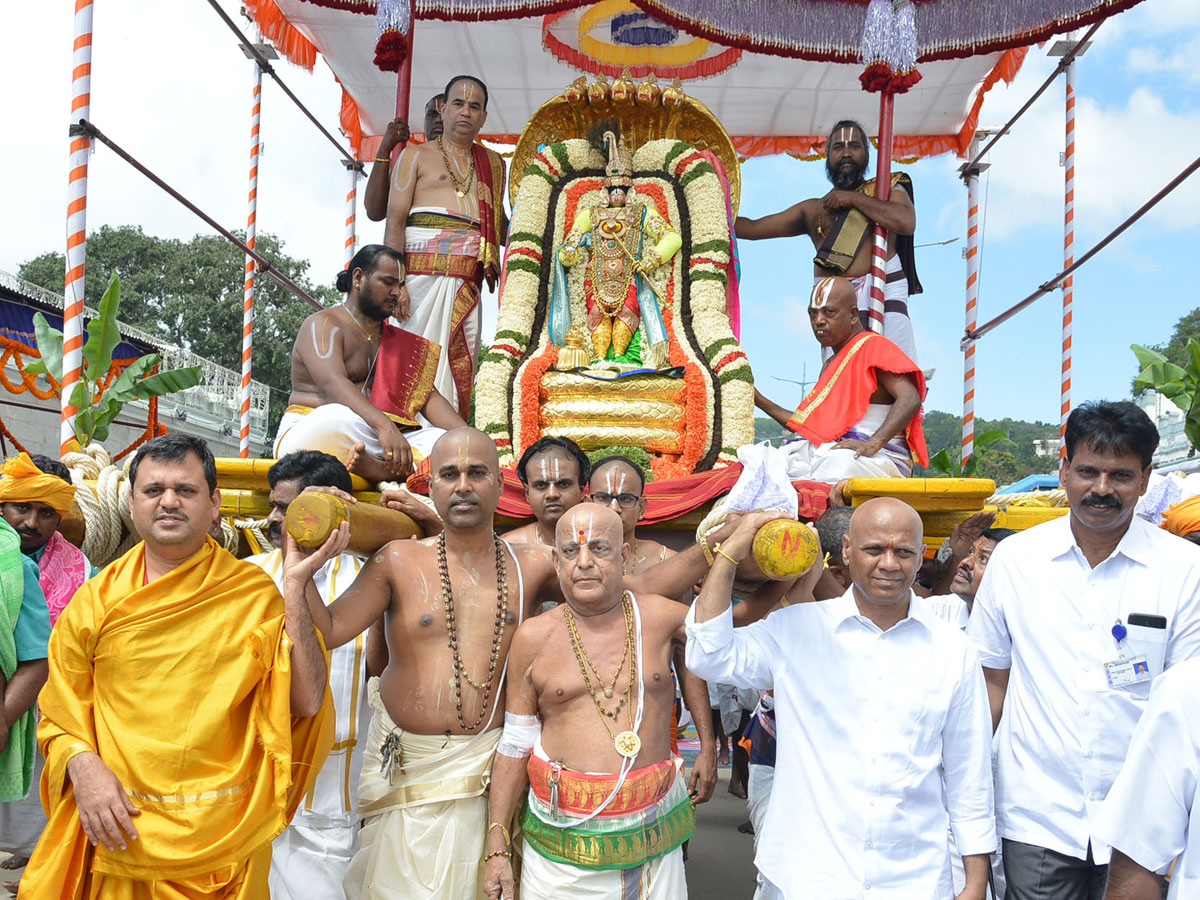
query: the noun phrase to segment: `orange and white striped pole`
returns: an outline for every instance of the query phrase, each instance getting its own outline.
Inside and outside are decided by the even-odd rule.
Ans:
[[[346,267],[348,267],[357,249],[356,222],[357,200],[357,186],[360,170],[358,166],[345,163],[349,177],[349,185],[346,197],[345,239],[344,246]]]
[[[1075,145],[1075,61],[1073,57],[1068,63],[1065,70],[1065,141],[1064,164],[1065,171],[1064,190],[1064,269],[1073,266]],[[1066,452],[1065,439],[1066,425],[1071,409],[1072,330],[1073,276],[1067,276],[1062,283],[1062,297],[1063,303],[1062,328],[1060,408],[1060,460],[1065,459]]]
[[[965,173],[968,195],[966,261],[965,325],[967,333],[971,332],[977,325],[979,214],[978,188],[979,184],[979,169],[976,167]],[[973,453],[974,429],[975,365],[975,341],[968,341],[964,349],[964,382],[961,459],[964,464]],[[974,159],[979,150],[978,139],[972,139],[967,159]]]
[[[244,273],[244,290],[239,453],[240,458],[248,458],[250,451],[250,422],[255,274],[255,260],[247,255]],[[253,77],[250,156],[246,245],[251,249],[255,248],[256,224],[257,185],[260,141],[261,68],[257,61],[253,61]]]
[[[82,378],[83,312],[85,285],[87,177],[91,140],[86,134],[71,134],[67,221],[67,234],[64,297],[60,438],[60,456],[67,453],[74,438],[74,420],[77,409],[70,401],[72,391]],[[75,0],[71,120],[72,126],[85,119],[90,120],[90,83],[92,47],[93,0]]]

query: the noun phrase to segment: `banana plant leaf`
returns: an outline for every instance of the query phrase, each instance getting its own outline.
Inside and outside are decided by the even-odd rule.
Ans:
[[[120,299],[120,282],[117,274],[113,273],[99,305],[98,315],[92,318],[87,325],[88,339],[81,350],[87,379],[94,382],[103,378],[111,367],[113,351],[120,339],[119,327],[117,317]]]

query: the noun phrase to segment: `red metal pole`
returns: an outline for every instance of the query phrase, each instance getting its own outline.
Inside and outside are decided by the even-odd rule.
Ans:
[[[407,37],[407,43],[409,51],[398,72],[395,111],[396,117],[402,118],[412,126],[409,120],[410,104],[412,62],[415,48],[413,42],[415,30],[415,21],[410,19],[409,31]],[[393,164],[406,144],[400,143],[393,148],[391,157]]]
[[[890,195],[893,130],[894,95],[886,90],[880,96],[880,119],[878,131],[878,152],[875,193],[876,198],[886,202]],[[887,256],[887,230],[876,223],[873,227],[873,237],[869,315],[872,330],[883,332],[885,279]]]

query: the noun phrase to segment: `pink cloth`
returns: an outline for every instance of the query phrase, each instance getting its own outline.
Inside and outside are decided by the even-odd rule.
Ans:
[[[45,546],[39,562],[39,580],[46,599],[51,627],[55,623],[59,615],[88,576],[88,563],[83,553],[63,537],[59,532],[55,531]]]

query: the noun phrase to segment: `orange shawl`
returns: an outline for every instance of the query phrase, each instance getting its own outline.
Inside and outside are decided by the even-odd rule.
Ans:
[[[863,418],[878,383],[877,370],[910,375],[923,402],[926,392],[924,376],[918,366],[891,341],[876,332],[863,331],[849,339],[842,348],[825,366],[818,381],[787,422],[786,427],[817,445],[836,441]],[[918,409],[906,426],[904,434],[913,459],[923,466],[928,464],[928,456],[921,425],[922,411]]]
[[[332,743],[332,703],[327,689],[321,710],[312,718],[293,718],[290,706],[290,642],[284,631],[283,600],[270,577],[253,565],[236,559],[209,539],[195,555],[163,577],[144,585],[144,548],[140,544],[83,585],[57,621],[49,646],[49,679],[40,696],[39,744],[46,760],[40,793],[50,821],[22,879],[22,891],[30,897],[84,898],[91,873],[148,881],[181,881],[245,862],[284,828],[319,771]],[[130,794],[141,814],[133,820],[139,836],[123,851],[91,846],[82,830],[65,766],[70,758],[84,750],[96,751]]]

